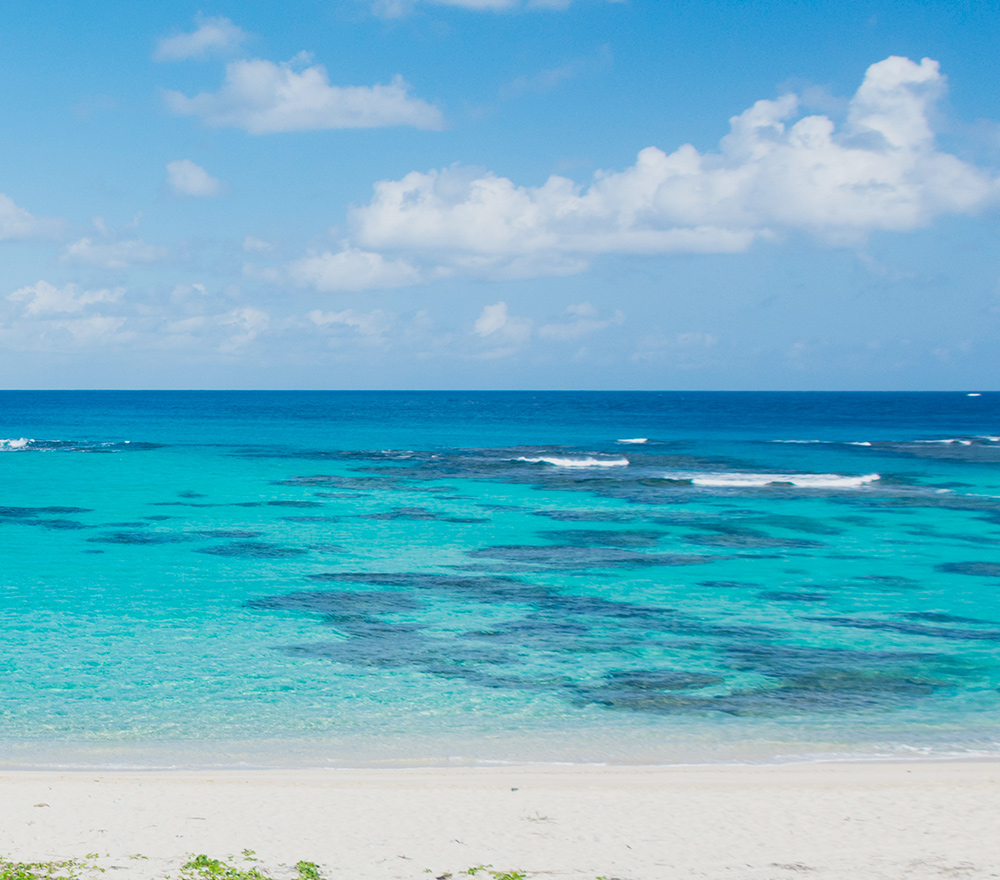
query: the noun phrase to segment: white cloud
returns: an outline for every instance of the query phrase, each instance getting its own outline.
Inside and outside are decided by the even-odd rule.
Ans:
[[[230,20],[224,17],[204,17],[200,15],[195,19],[198,25],[195,31],[166,38],[159,42],[154,53],[154,59],[158,61],[172,61],[206,57],[210,55],[223,54],[238,47],[246,40],[248,35]]]
[[[375,0],[373,7],[375,13],[384,17],[398,17],[409,13],[421,2],[432,5],[454,7],[472,11],[497,12],[509,12],[527,10],[567,10],[574,0]],[[626,0],[606,0],[612,3],[620,3]]]
[[[56,322],[59,328],[68,332],[77,344],[92,346],[99,343],[104,344],[121,337],[120,331],[127,321],[124,317],[94,315],[89,317]]]
[[[507,306],[504,301],[493,305],[486,306],[474,326],[475,332],[484,337],[491,335],[504,327],[507,323],[508,318],[507,311]]]
[[[562,323],[552,323],[541,326],[538,331],[540,337],[553,341],[573,341],[611,326],[623,324],[625,319],[623,311],[617,310],[611,318],[601,319],[598,311],[591,303],[582,303],[569,306],[566,310],[566,314],[569,320]]]
[[[278,64],[262,59],[234,61],[227,65],[225,82],[218,92],[203,92],[190,98],[178,92],[164,92],[168,105],[178,114],[199,116],[210,126],[242,128],[252,134],[281,132],[395,126],[410,126],[423,129],[439,129],[443,123],[441,111],[421,99],[410,97],[408,84],[398,75],[387,85],[361,86],[332,86],[323,65],[308,66],[300,72],[294,69],[293,62]]]
[[[518,317],[509,315],[506,302],[502,301],[485,307],[474,325],[474,332],[484,338],[488,337],[511,346],[517,346],[522,345],[528,341],[532,328],[532,322],[530,318]],[[505,348],[502,353],[508,353]]]
[[[220,351],[227,352],[232,352],[248,344],[269,328],[271,321],[270,315],[262,310],[252,307],[244,307],[216,317],[216,323],[222,327],[233,327],[233,333],[226,342],[219,346]]]
[[[114,302],[120,300],[124,292],[121,287],[114,290],[105,289],[94,291],[78,291],[77,285],[70,283],[60,289],[41,279],[36,284],[26,286],[14,291],[8,298],[12,302],[22,304],[26,315],[32,316],[44,314],[77,312],[92,304],[104,302]]]
[[[362,313],[351,309],[338,312],[324,312],[317,310],[310,312],[307,317],[318,327],[329,327],[339,325],[352,328],[362,335],[370,337],[380,337],[391,327],[391,319],[383,310],[379,309],[366,313]]]
[[[273,244],[267,241],[251,235],[247,235],[244,240],[243,245],[243,250],[248,253],[268,253],[274,250]]]
[[[346,291],[400,287],[418,283],[421,279],[418,270],[408,262],[401,260],[388,260],[378,253],[348,247],[336,253],[327,252],[298,260],[290,265],[289,274],[294,282],[303,286],[310,286],[322,291]]]
[[[222,187],[221,182],[210,174],[202,167],[188,159],[172,161],[166,164],[166,168],[168,173],[167,182],[174,193],[194,197],[212,197],[220,194]]]
[[[634,166],[619,172],[600,172],[586,188],[557,175],[538,187],[519,186],[507,178],[458,167],[378,182],[371,202],[352,212],[355,244],[368,250],[402,253],[419,268],[422,263],[487,277],[581,271],[593,253],[720,253],[744,251],[757,239],[799,229],[828,242],[853,242],[876,230],[908,231],[927,225],[940,214],[972,213],[1000,200],[1000,181],[935,146],[930,116],[945,83],[935,62],[892,57],[871,66],[850,104],[846,122],[839,129],[826,115],[796,117],[796,96],[761,101],[731,121],[731,129],[715,152],[702,153],[687,144],[668,154],[653,146],[641,151]]]
[[[60,258],[65,261],[74,262],[114,269],[124,268],[135,263],[147,263],[156,262],[166,258],[169,252],[165,248],[147,243],[140,239],[104,242],[96,242],[87,236],[67,245]]]
[[[20,207],[6,194],[0,193],[0,240],[23,239],[27,238],[51,236],[58,232],[61,222],[55,219],[37,218],[25,209]]]
[[[603,45],[594,55],[576,58],[558,67],[541,70],[531,75],[521,75],[500,88],[499,93],[501,98],[510,98],[526,92],[539,93],[551,91],[564,83],[581,75],[610,67],[613,63],[613,56],[609,46]]]

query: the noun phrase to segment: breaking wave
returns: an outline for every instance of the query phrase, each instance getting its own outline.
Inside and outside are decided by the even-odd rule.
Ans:
[[[747,488],[777,486],[794,486],[799,488],[820,489],[855,489],[882,479],[878,473],[855,476],[849,476],[834,474],[790,474],[733,472],[724,473],[669,474],[667,478],[689,480],[693,485],[711,488]]]
[[[520,457],[515,460],[530,463],[543,463],[564,468],[584,468],[629,466],[628,458],[601,459],[589,456],[584,458],[571,458],[552,456],[540,456],[538,457]]]
[[[21,437],[22,438],[0,438],[0,452],[49,452],[53,451],[64,452],[111,452],[138,451],[159,448],[161,444],[127,441],[52,441]]]

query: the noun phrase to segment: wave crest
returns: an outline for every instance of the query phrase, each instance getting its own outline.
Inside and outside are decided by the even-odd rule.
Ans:
[[[517,461],[532,463],[543,463],[564,468],[620,467],[629,465],[629,460],[623,457],[614,459],[600,459],[590,456],[583,458],[572,458],[553,456],[541,456],[537,457],[517,457]]]
[[[798,488],[821,489],[851,489],[860,488],[881,479],[880,474],[876,473],[854,476],[831,474],[790,474],[734,472],[732,473],[705,473],[684,475],[693,485],[710,488],[748,488],[791,485]],[[668,475],[672,479],[677,479],[679,475]]]

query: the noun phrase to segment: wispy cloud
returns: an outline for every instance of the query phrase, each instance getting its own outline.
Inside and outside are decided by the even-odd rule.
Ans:
[[[189,159],[172,161],[167,164],[167,183],[172,192],[176,194],[201,198],[218,196],[222,190],[222,183],[201,167]]]
[[[297,71],[305,59],[301,58],[279,64],[261,59],[235,61],[227,65],[224,84],[217,92],[202,92],[190,98],[174,90],[164,92],[168,105],[176,114],[197,116],[210,126],[240,128],[252,134],[339,129],[408,126],[424,129],[439,129],[444,124],[441,111],[425,101],[411,96],[409,85],[398,75],[390,83],[370,86],[338,86],[330,84],[328,75],[323,65],[311,65]]]
[[[9,295],[7,300],[21,305],[26,315],[31,316],[50,314],[76,313],[93,304],[119,301],[125,292],[123,288],[82,291],[73,282],[59,288],[44,280],[39,280],[37,283],[20,288]]]
[[[62,261],[83,264],[112,269],[121,269],[137,263],[153,263],[166,259],[169,254],[168,250],[160,246],[150,244],[140,239],[113,240],[97,241],[90,237],[84,237],[67,245],[60,257]]]
[[[591,72],[595,72],[610,67],[613,62],[613,56],[608,46],[602,46],[594,55],[573,59],[559,66],[520,76],[502,86],[499,91],[500,98],[511,98],[524,93],[544,93],[554,90],[566,82]]]
[[[365,337],[375,340],[381,340],[392,325],[392,318],[382,310],[378,309],[367,312],[360,312],[353,309],[348,309],[337,312],[325,312],[321,310],[312,310],[307,317],[316,327],[328,329],[338,327],[348,328]]]
[[[154,52],[153,58],[158,61],[174,61],[204,58],[213,55],[226,54],[240,47],[248,38],[248,34],[226,17],[206,17],[199,15],[196,19],[197,28],[192,32],[179,34],[160,40]]]
[[[542,325],[537,332],[540,337],[549,341],[568,342],[576,341],[609,327],[623,324],[625,319],[624,313],[618,309],[611,317],[602,318],[598,310],[589,301],[569,306],[565,311],[566,320]]]
[[[372,11],[383,17],[398,17],[408,14],[420,5],[426,5],[450,7],[476,12],[490,12],[547,11],[562,11],[568,9],[574,0],[375,0]],[[603,0],[610,3],[622,3],[626,0]]]

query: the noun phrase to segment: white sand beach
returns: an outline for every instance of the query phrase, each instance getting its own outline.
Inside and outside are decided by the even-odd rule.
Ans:
[[[255,850],[262,869],[285,876],[299,859],[318,863],[325,877],[358,880],[404,880],[452,875],[459,880],[470,866],[491,865],[497,871],[520,870],[530,878],[661,880],[680,878],[883,878],[1000,877],[1000,762],[914,762],[764,766],[459,768],[384,770],[102,772],[8,771],[0,774],[0,856],[20,861],[78,857],[97,852],[106,877],[136,878],[174,876],[190,853],[239,858],[243,849]]]

